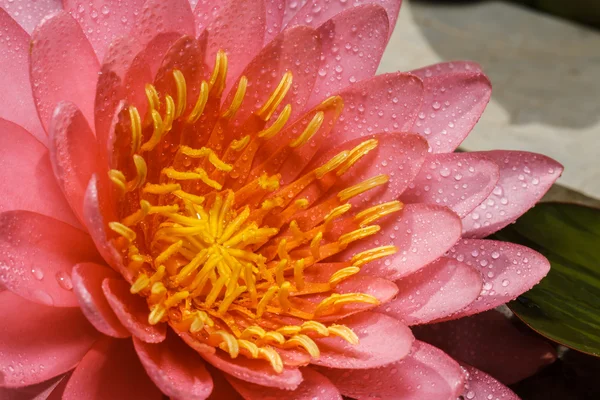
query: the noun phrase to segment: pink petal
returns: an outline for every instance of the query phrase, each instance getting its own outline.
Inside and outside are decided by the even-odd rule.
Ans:
[[[402,289],[398,296],[392,301],[379,307],[378,311],[398,319],[408,325],[421,324],[450,315],[462,309],[474,301],[479,295],[483,284],[481,276],[477,269],[449,258],[443,257],[416,272],[396,282],[397,286]]]
[[[96,332],[77,308],[55,308],[32,303],[13,293],[6,291],[0,294],[0,317],[3,321],[0,325],[0,370],[3,378],[2,385],[6,387],[18,387],[36,384],[61,374],[73,368],[89,349],[98,336]]]
[[[130,286],[125,280],[108,278],[103,280],[102,287],[104,293],[111,307],[120,321],[133,335],[142,340],[149,343],[159,343],[166,339],[166,324],[162,323],[155,325],[151,325],[148,321],[149,309],[143,297],[136,295],[130,293]]]
[[[282,30],[283,26],[283,20],[285,9],[286,0],[265,0],[266,17],[265,28],[265,36],[264,43],[267,44]]]
[[[239,356],[233,360],[228,354],[219,350],[213,354],[206,352],[200,352],[200,355],[209,363],[220,370],[236,378],[262,386],[276,388],[284,390],[294,390],[299,386],[302,381],[302,375],[297,368],[284,367],[283,372],[279,373],[274,372],[272,366],[266,361],[254,359],[249,359],[243,356]]]
[[[55,179],[46,147],[25,130],[12,122],[0,119],[0,194],[0,212],[8,211],[17,209],[33,211],[42,214],[47,215],[75,226],[80,226]]]
[[[465,364],[461,364],[468,374],[467,381],[462,396],[463,398],[471,400],[486,400],[490,399],[499,400],[520,400],[520,398],[511,390],[490,376],[472,367]]]
[[[12,18],[16,20],[19,24],[27,33],[31,33],[41,20],[47,15],[55,11],[63,9],[61,0],[38,0],[34,1],[22,0],[0,0],[0,7],[10,14]]]
[[[99,60],[102,60],[107,49],[110,44],[115,38],[125,36],[128,34],[136,17],[144,4],[144,0],[128,0],[126,4],[122,4],[122,0],[94,0],[84,3],[74,0],[63,0],[64,9],[70,13],[80,24],[88,39],[92,45]]]
[[[49,129],[49,146],[52,165],[56,179],[71,207],[76,213],[80,221],[84,222],[83,213],[83,200],[88,183],[93,173],[99,172],[99,156],[94,135],[81,111],[74,104],[66,102],[60,102],[55,111]]]
[[[535,286],[547,274],[550,268],[550,264],[544,256],[529,248],[520,245],[497,241],[472,239],[474,240],[463,240],[450,250],[448,256],[463,262],[480,270],[484,284],[479,297],[472,303],[462,310],[451,317],[453,319],[485,311],[506,303]]]
[[[401,360],[376,369],[362,370],[340,370],[325,368],[318,369],[334,383],[344,395],[358,399],[384,398],[388,399],[421,400],[455,399],[462,391],[465,379],[459,364],[440,350],[423,342],[415,341],[410,354]]]
[[[494,310],[453,321],[444,322],[432,325],[425,325],[413,328],[417,337],[443,350],[455,359],[464,361],[492,375],[507,384],[515,383],[534,374],[543,367],[553,362],[556,357],[554,350],[547,342],[530,333],[521,333],[504,315]]]
[[[36,28],[31,37],[30,54],[30,70],[33,93],[39,116],[47,132],[53,112],[59,101],[69,101],[75,104],[82,112],[88,122],[93,121],[94,97],[96,84],[98,77],[99,65],[94,51],[77,22],[67,12],[59,12],[46,19]]]
[[[101,156],[105,158],[104,152],[108,151],[108,138],[115,113],[120,102],[124,100],[130,105],[136,106],[141,116],[146,114],[147,102],[145,91],[145,84],[152,82],[153,76],[144,53],[144,47],[133,37],[116,38],[107,49],[100,71],[97,84],[94,108],[94,118],[96,135],[100,150]]]
[[[211,394],[208,398],[210,400],[243,400],[239,393],[233,388],[229,382],[225,377],[226,374],[223,373],[219,370],[209,365],[208,366],[213,382],[213,390]]]
[[[288,26],[300,25],[319,26],[329,19],[346,10],[365,4],[373,4],[381,6],[385,9],[389,22],[389,35],[391,35],[397,19],[402,0],[365,0],[343,1],[332,2],[325,0],[314,0],[309,2],[305,1],[297,2],[288,2],[288,7],[295,3],[299,3],[298,10],[288,24]]]
[[[121,323],[110,306],[102,290],[102,281],[107,278],[117,278],[120,276],[109,268],[98,264],[90,263],[82,263],[75,266],[72,273],[72,280],[73,290],[78,300],[82,312],[94,327],[99,331],[107,335],[119,338],[129,337],[130,333]]]
[[[440,257],[454,245],[460,238],[461,227],[459,218],[451,211],[445,207],[421,204],[409,204],[398,214],[380,220],[381,230],[368,240],[363,240],[350,247],[353,254],[375,247],[390,245],[395,245],[398,250],[394,255],[368,263],[361,268],[362,274],[384,277],[390,280],[395,280],[408,275],[422,268]]]
[[[266,388],[259,385],[246,382],[232,377],[227,378],[234,387],[246,400],[263,399],[276,399],[299,400],[315,399],[324,400],[341,400],[342,398],[337,388],[324,376],[310,368],[302,368],[303,381],[297,389],[291,391],[273,388]]]
[[[229,88],[235,82],[244,68],[262,48],[265,34],[266,13],[264,0],[247,0],[242,2],[234,0],[222,0],[218,1],[211,0],[199,2],[194,11],[195,20],[200,23],[197,32],[204,26],[208,34],[207,43],[206,64],[214,65],[215,55],[220,50],[224,50],[227,54],[228,61],[227,84]]]
[[[157,344],[149,344],[134,338],[133,340],[136,351],[141,362],[151,379],[164,394],[173,398],[181,399],[198,400],[206,399],[213,390],[213,382],[210,375],[206,369],[202,358],[196,353],[190,350],[175,334],[171,333],[164,342]]]
[[[29,300],[42,304],[59,307],[77,307],[78,303],[70,282],[71,270],[76,263],[87,261],[100,261],[100,258],[89,235],[67,224],[49,217],[27,211],[10,211],[0,214],[0,277],[5,287],[11,291]]]
[[[499,168],[493,161],[478,153],[451,153],[449,154],[433,154],[428,156],[419,174],[411,184],[409,189],[401,197],[402,201],[409,203],[418,203],[439,204],[449,207],[461,217],[465,216],[484,200],[492,191],[498,180],[499,174]]]
[[[378,5],[369,4],[363,6],[353,7],[334,16],[319,26],[318,30],[324,49],[328,49],[321,56],[317,79],[309,105],[314,105],[342,89],[359,81],[374,76],[386,45],[389,31],[388,19],[385,9]],[[337,49],[335,54],[331,49]]]
[[[417,132],[424,136],[428,141],[433,153],[443,153],[452,152],[468,135],[481,116],[491,96],[491,85],[488,79],[484,74],[477,72],[458,72],[449,74],[435,75],[423,79],[425,93],[422,107],[417,119],[411,131]]]
[[[19,388],[8,388],[0,387],[0,398],[4,400],[43,400],[52,399],[49,396],[53,395],[54,391],[65,379],[65,375],[60,375],[49,380],[37,384]]]
[[[133,25],[130,36],[136,38],[142,45],[146,45],[159,34],[166,33],[177,33],[179,37],[185,35],[195,37],[195,27],[194,18],[189,0],[170,0],[166,2],[163,0],[146,0]]]
[[[98,400],[102,399],[121,400],[139,399],[150,400],[161,400],[163,396],[159,389],[154,385],[145,372],[136,356],[131,340],[116,340],[106,338],[97,342],[94,346],[82,359],[69,380],[63,396],[63,400]]]
[[[272,41],[247,65],[242,74],[248,78],[246,97],[235,117],[236,121],[244,121],[255,112],[258,104],[262,106],[269,98],[287,71],[291,71],[293,75],[292,85],[280,108],[287,104],[292,104],[292,113],[289,121],[291,122],[302,113],[311,94],[317,74],[317,68],[321,51],[320,40],[316,31],[307,27],[297,27],[282,32]],[[231,104],[238,84],[237,81],[231,88],[223,104]]]
[[[489,151],[478,153],[493,160],[500,168],[500,175],[497,185],[487,199],[467,216],[463,220],[463,236],[479,238],[485,237],[501,229],[516,219],[534,205],[547,192],[563,171],[563,166],[554,160],[545,156],[533,153],[516,151]]]
[[[101,182],[96,174],[89,181],[84,200],[84,205],[83,210],[86,227],[99,252],[107,263],[114,269],[120,272],[125,279],[131,279],[131,272],[123,266],[121,255],[107,238],[107,226],[108,222],[118,220],[116,215],[115,206],[109,197],[110,190],[109,183],[105,180]]]
[[[450,61],[431,65],[411,71],[409,72],[424,79],[446,74],[460,72],[484,72],[478,63],[471,61]]]
[[[28,60],[29,36],[9,15],[4,9],[0,9],[0,23],[8,40],[0,41],[0,77],[0,86],[2,90],[0,94],[0,117],[14,122],[33,134],[39,140],[45,143],[46,135],[37,114],[31,91],[31,86],[28,68]],[[5,5],[3,0],[0,4]]]
[[[394,318],[379,313],[369,312],[363,312],[335,322],[344,325],[352,329],[358,335],[359,342],[356,346],[338,337],[330,337],[314,339],[320,349],[321,355],[318,359],[313,359],[312,363],[316,365],[333,368],[363,369],[378,367],[395,362],[405,357],[409,352],[414,339],[410,329]]]
[[[342,90],[339,94],[344,102],[344,109],[336,124],[333,133],[339,143],[349,141],[371,133],[386,132],[408,132],[412,126],[420,109],[423,95],[423,86],[421,80],[412,75],[404,73],[393,73],[380,75],[364,80]]]

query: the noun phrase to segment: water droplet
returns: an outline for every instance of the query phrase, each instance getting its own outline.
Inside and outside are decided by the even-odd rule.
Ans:
[[[38,280],[42,280],[44,278],[44,274],[42,270],[38,268],[35,267],[31,269],[31,273],[34,277],[34,278]]]
[[[59,271],[55,276],[58,283],[60,287],[66,290],[72,290],[73,287],[71,279],[69,275],[64,271]]]

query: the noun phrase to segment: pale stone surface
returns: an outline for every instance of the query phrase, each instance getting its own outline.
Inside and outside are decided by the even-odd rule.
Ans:
[[[494,87],[491,101],[482,118],[462,147],[469,150],[515,149],[539,152],[551,156],[565,165],[566,169],[558,183],[600,199],[600,32],[510,4],[499,2],[478,2],[457,4],[404,1],[396,28],[379,68],[379,73],[413,69],[437,62],[469,58],[482,64]]]

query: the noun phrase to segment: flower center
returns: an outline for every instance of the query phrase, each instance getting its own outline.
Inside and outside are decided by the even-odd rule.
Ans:
[[[230,124],[243,102],[248,85],[246,77],[241,78],[231,104],[222,111],[220,106],[227,70],[227,58],[224,52],[218,52],[211,79],[200,83],[195,104],[187,106],[188,89],[183,72],[172,70],[173,95],[166,93],[162,98],[155,86],[147,84],[148,109],[144,119],[133,105],[121,111],[115,130],[116,144],[125,143],[128,150],[120,155],[117,145],[113,157],[119,168],[108,173],[119,194],[119,220],[108,225],[115,234],[112,241],[122,254],[132,292],[144,296],[149,306],[148,323],[168,322],[178,333],[186,332],[196,340],[225,351],[234,359],[239,355],[267,360],[278,373],[283,370],[282,352],[297,347],[316,359],[320,354],[316,338],[338,336],[353,344],[358,343],[357,335],[345,325],[326,324],[327,318],[340,314],[350,305],[378,305],[378,299],[365,293],[338,293],[335,289],[339,283],[358,273],[364,264],[397,252],[395,246],[382,246],[353,255],[349,261],[334,263],[335,269],[324,280],[320,275],[321,261],[345,250],[350,244],[375,234],[380,228],[372,223],[383,216],[402,210],[402,203],[396,201],[375,205],[349,217],[350,199],[388,182],[387,175],[376,176],[327,196],[328,190],[359,160],[378,145],[373,138],[340,153],[291,182],[283,182],[279,171],[285,161],[307,146],[320,129],[329,129],[341,111],[342,98],[331,96],[298,122],[286,127],[292,109],[289,103],[272,119],[292,85],[292,74],[287,72],[266,102],[239,127]],[[279,134],[289,139],[261,163],[256,160],[259,149]],[[190,133],[207,137],[201,147],[189,146]],[[229,141],[224,137],[226,132],[233,132]]]

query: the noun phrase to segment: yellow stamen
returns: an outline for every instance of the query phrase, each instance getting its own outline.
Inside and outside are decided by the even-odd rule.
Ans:
[[[320,258],[320,244],[322,240],[323,236],[323,232],[318,232],[311,241],[310,246],[311,253],[315,260],[321,259]]]
[[[222,171],[228,172],[232,170],[232,166],[220,160],[216,153],[211,149],[204,147],[200,149],[193,149],[187,146],[180,146],[180,152],[185,155],[194,158],[203,158],[207,157],[210,163],[216,168]]]
[[[290,104],[286,105],[273,124],[264,130],[258,133],[258,137],[266,140],[270,139],[280,132],[287,122],[291,114],[291,109],[292,109]]]
[[[276,286],[271,286],[267,291],[259,302],[257,306],[256,315],[260,318],[264,312],[267,306],[274,297],[278,291],[280,289]]]
[[[176,85],[177,97],[177,105],[175,115],[175,119],[179,118],[183,113],[185,111],[187,99],[187,87],[184,75],[180,70],[173,70],[173,74]]]
[[[377,147],[378,143],[377,139],[371,139],[361,143],[353,149],[351,151],[343,166],[337,171],[337,175],[340,176],[346,172],[359,160],[364,156]]]
[[[151,114],[153,122],[153,129],[154,127],[153,133],[151,137],[147,142],[142,145],[141,150],[142,152],[149,151],[155,148],[162,138],[163,132],[164,132],[163,127],[163,122],[161,117],[158,111],[152,109]]]
[[[162,195],[171,193],[182,189],[180,184],[152,184],[148,183],[143,187],[143,192],[151,194],[155,194]]]
[[[357,230],[344,234],[339,237],[338,242],[342,245],[346,245],[350,243],[367,237],[379,232],[381,226],[375,225],[369,226],[357,229]]]
[[[238,140],[233,140],[231,143],[230,147],[235,151],[240,151],[244,149],[248,144],[250,141],[250,135],[245,135],[245,136]]]
[[[292,75],[291,71],[287,71],[284,75],[279,84],[275,90],[271,95],[267,101],[256,113],[257,116],[265,121],[269,120],[291,87],[292,83]]]
[[[361,266],[378,259],[391,255],[396,254],[397,250],[396,246],[390,245],[388,246],[383,246],[364,251],[353,256],[350,262],[357,267],[361,267]]]
[[[301,334],[292,337],[286,341],[285,346],[286,348],[295,347],[301,347],[305,349],[309,353],[311,357],[316,358],[320,357],[320,352],[318,347],[312,339],[306,335]]]
[[[163,119],[163,133],[169,132],[172,128],[172,124],[174,120],[175,116],[175,106],[173,98],[169,95],[165,95],[165,115]]]
[[[291,285],[288,281],[282,283],[278,292],[278,295],[280,306],[284,312],[288,311],[291,307],[291,304],[288,299],[291,286]]]
[[[377,175],[351,187],[347,188],[343,190],[338,193],[338,197],[340,201],[344,202],[373,188],[386,184],[389,180],[389,175]]]
[[[299,147],[307,143],[314,135],[319,129],[324,121],[324,114],[321,110],[314,115],[314,116],[300,136],[290,143],[290,147],[294,148]]]
[[[159,98],[158,93],[154,85],[150,84],[146,84],[145,87],[145,91],[148,102],[149,108],[150,113],[154,110],[158,110],[160,106],[160,102]]]
[[[198,98],[196,103],[189,116],[188,117],[187,122],[191,124],[195,123],[199,119],[203,112],[209,97],[209,86],[206,81],[202,81],[200,86],[200,90]]]
[[[128,108],[131,124],[131,154],[132,156],[138,152],[141,145],[142,134],[142,130],[140,114],[135,106],[131,106]]]
[[[126,239],[130,242],[133,242],[136,238],[136,233],[132,230],[123,224],[122,223],[114,222],[109,222],[108,224],[109,228]]]
[[[376,220],[385,216],[402,210],[404,206],[402,202],[396,200],[371,207],[355,215],[355,220],[360,221],[360,225],[363,226],[367,225]]]
[[[133,157],[134,164],[136,169],[136,178],[127,184],[127,190],[131,191],[142,187],[146,180],[147,174],[147,166],[145,160],[141,155],[135,154]]]
[[[320,167],[314,170],[314,172],[317,179],[320,179],[329,172],[333,171],[343,163],[346,159],[350,153],[349,151],[344,151],[339,153],[324,164]]]
[[[222,118],[228,119],[233,117],[240,107],[244,98],[246,91],[248,81],[246,77],[242,76],[239,81],[237,89],[231,104],[227,110],[222,114]]]
[[[305,289],[304,288],[305,284],[304,279],[304,273],[305,261],[302,257],[302,259],[298,260],[294,263],[294,278],[296,286],[299,290]]]
[[[351,266],[339,270],[334,273],[330,278],[329,281],[330,285],[334,286],[336,285],[345,279],[356,274],[360,271],[360,268],[359,268],[355,266]]]

